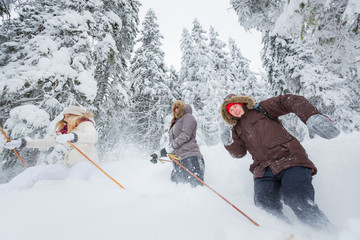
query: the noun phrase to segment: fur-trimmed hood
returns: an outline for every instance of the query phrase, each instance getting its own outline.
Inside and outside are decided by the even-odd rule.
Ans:
[[[186,114],[188,113],[192,114],[192,110],[191,106],[186,104],[182,101],[180,100],[178,100],[174,102],[172,106],[172,112],[173,118],[171,122],[170,129],[174,124],[174,123]],[[175,113],[175,108],[179,108],[178,109],[177,113]]]
[[[244,104],[247,108],[248,110],[253,109],[256,104],[256,103],[252,97],[240,95],[231,94],[227,96],[222,104],[220,109],[221,115],[223,119],[228,125],[232,125],[233,126],[237,124],[237,119],[236,119],[231,115],[227,112],[226,107],[229,103],[240,103]]]

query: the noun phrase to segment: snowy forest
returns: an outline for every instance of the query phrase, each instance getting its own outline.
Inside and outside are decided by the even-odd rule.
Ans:
[[[127,144],[136,144],[139,149],[149,153],[164,146],[171,118],[171,105],[175,100],[180,99],[191,105],[198,124],[198,141],[201,145],[212,146],[220,142],[219,124],[221,119],[219,108],[222,101],[228,93],[252,96],[257,102],[272,96],[290,93],[305,96],[323,113],[331,117],[343,132],[360,131],[360,3],[356,0],[272,0],[257,1],[229,0],[233,11],[237,12],[239,24],[248,30],[254,29],[262,33],[263,50],[261,51],[264,73],[255,73],[249,70],[249,61],[241,53],[242,46],[238,46],[234,39],[222,40],[214,27],[204,30],[199,19],[194,19],[192,29],[183,29],[180,44],[182,54],[180,70],[166,65],[162,48],[162,37],[154,10],[148,9],[145,19],[139,19],[140,0],[0,0],[1,23],[0,30],[0,124],[11,139],[23,137],[40,138],[54,133],[54,125],[61,117],[62,110],[69,105],[82,106],[94,112],[96,125],[100,137],[97,145],[102,161],[106,161],[113,149],[126,148]],[[20,153],[30,166],[45,163],[54,163],[63,157],[64,149],[56,147],[51,150],[25,149]],[[0,148],[1,171],[0,182],[5,182],[23,169],[14,152]],[[293,116],[287,116],[283,120],[289,131],[302,141],[307,132],[303,123]],[[6,142],[5,138],[1,138],[0,144]]]

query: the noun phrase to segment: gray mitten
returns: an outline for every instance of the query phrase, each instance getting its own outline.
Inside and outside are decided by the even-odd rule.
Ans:
[[[308,127],[309,133],[310,138],[314,138],[315,134],[316,134],[323,138],[329,139],[337,137],[340,133],[340,132],[335,125],[329,118],[325,116],[320,114],[317,114],[312,116],[307,120],[306,125]]]
[[[221,130],[221,136],[222,144],[223,142],[224,146],[228,146],[232,144],[234,141],[232,137],[232,129],[231,127],[224,124],[221,124],[220,128]]]

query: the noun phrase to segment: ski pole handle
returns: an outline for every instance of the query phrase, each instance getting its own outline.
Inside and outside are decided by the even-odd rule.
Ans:
[[[20,156],[16,149],[14,148],[13,150],[16,154],[22,163],[25,168],[27,168],[27,166],[23,160]],[[8,142],[12,141],[7,137],[6,133],[2,127],[0,125],[0,130]]]

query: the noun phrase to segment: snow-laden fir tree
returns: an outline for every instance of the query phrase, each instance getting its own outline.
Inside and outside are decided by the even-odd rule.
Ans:
[[[164,62],[164,53],[161,48],[162,44],[160,40],[164,37],[160,33],[155,12],[151,9],[149,9],[142,24],[142,27],[138,41],[140,45],[135,52],[131,62],[130,72],[131,84],[131,118],[130,120],[132,124],[131,128],[132,132],[131,135],[134,142],[145,150],[154,150],[160,147],[159,144],[161,136],[167,131],[168,127],[164,125],[164,119],[171,111],[171,105],[174,100],[172,92],[169,88],[170,84],[170,80],[167,74],[167,68]]]
[[[231,76],[229,86],[233,86],[233,93],[241,95],[251,96],[253,98],[257,101],[262,100],[268,96],[267,84],[259,79],[260,77],[250,70],[250,60],[244,57],[240,49],[237,45],[234,39],[230,38],[229,37],[228,46],[231,58],[231,63],[232,69]]]
[[[169,79],[170,77],[169,85],[170,83],[169,87],[171,91],[174,98],[175,99],[177,100],[182,99],[181,87],[179,74],[177,70],[171,65],[169,68]]]
[[[138,8],[140,4],[138,1],[116,0],[103,1],[103,7],[99,8],[99,13],[94,16],[99,24],[94,33],[94,55],[96,64],[94,74],[98,87],[94,103],[96,118],[98,125],[99,137],[98,148],[101,155],[105,158],[111,153],[111,149],[118,143],[126,141],[128,125],[129,120],[128,115],[130,101],[129,96],[129,90],[126,81],[128,79],[127,72],[128,65],[135,42],[137,32],[138,20]]]
[[[234,82],[235,84],[235,79],[232,75],[233,66],[230,54],[225,50],[226,43],[219,39],[219,33],[211,26],[209,30],[209,48],[212,54],[212,62],[214,69],[216,73],[214,77],[219,84],[218,87],[219,101],[227,96],[226,95],[234,91],[235,89]],[[217,105],[219,108],[221,103],[220,102]]]
[[[2,38],[0,44],[0,80],[1,110],[2,114],[0,124],[4,125],[12,139],[26,136],[39,137],[38,132],[28,133],[27,128],[31,123],[23,124],[23,129],[19,129],[13,134],[10,128],[12,124],[11,120],[4,122],[8,119],[10,110],[30,103],[49,113],[50,119],[54,119],[62,110],[65,106],[79,102],[88,105],[94,99],[96,92],[96,82],[92,75],[93,58],[89,50],[91,46],[89,40],[86,25],[94,21],[83,3],[76,6],[72,4],[68,5],[61,1],[30,1],[18,11],[19,17],[15,18],[10,21],[4,21],[0,29]],[[21,154],[30,166],[36,164],[38,150],[29,151],[28,155],[25,151]],[[16,161],[16,158],[6,158],[5,166],[12,165],[6,163]]]
[[[41,0],[39,1],[28,1],[18,9],[18,17],[2,23],[0,30],[0,81],[1,109],[0,124],[4,125],[12,139],[25,136],[34,137],[44,137],[38,133],[52,133],[54,129],[29,133],[27,131],[31,124],[36,126],[37,122],[22,124],[23,128],[13,133],[11,127],[17,115],[5,122],[9,117],[10,110],[26,104],[31,104],[48,113],[50,121],[59,115],[65,107],[71,104],[85,107],[95,112],[100,108],[107,109],[106,104],[110,102],[110,108],[114,100],[108,101],[109,98],[122,101],[121,96],[113,96],[122,90],[119,86],[119,76],[123,76],[123,67],[125,59],[131,49],[123,50],[132,46],[128,41],[132,41],[136,32],[130,33],[129,29],[135,29],[137,13],[137,1],[116,1],[117,5],[111,4],[112,8],[103,6],[111,1],[82,1],[78,0],[70,1],[51,1]],[[23,157],[31,165],[42,162],[52,162],[50,158],[37,158],[37,150],[28,150],[33,152]],[[107,94],[107,98],[98,96],[105,96],[102,84],[107,77],[115,90]],[[101,135],[104,128],[100,127],[107,123],[100,117],[97,122]],[[126,22],[130,23],[125,34],[120,33]],[[3,162],[16,161],[15,158],[3,158]],[[129,6],[133,6],[133,12],[129,11]],[[113,71],[108,74],[101,71]],[[30,119],[19,119],[25,122]],[[120,58],[121,64],[116,63]],[[96,78],[100,79],[99,85]],[[101,64],[107,64],[106,68]],[[121,102],[116,105],[121,106]]]
[[[233,74],[234,72],[234,67],[233,62],[229,53],[225,49],[226,43],[219,39],[219,33],[211,26],[209,30],[209,48],[212,55],[212,63],[214,70],[213,83],[217,85],[214,86],[215,94],[212,95],[211,102],[208,103],[212,106],[208,106],[205,102],[205,109],[207,108],[208,111],[212,111],[213,117],[211,120],[211,124],[208,124],[210,133],[215,136],[218,135],[218,141],[220,140],[221,128],[220,124],[224,122],[223,121],[219,112],[220,106],[223,100],[228,94],[233,93],[238,93],[240,90],[241,80],[236,78]],[[216,144],[215,140],[212,144]]]
[[[245,27],[245,30],[254,29],[261,31],[267,31],[272,29],[277,19],[281,13],[284,5],[284,0],[265,0],[261,1],[255,0],[230,0],[230,3],[233,7],[238,16],[238,20],[241,26]]]
[[[332,117],[343,130],[347,131],[359,129],[360,113],[358,104],[353,104],[359,100],[359,80],[358,75],[360,64],[358,59],[360,48],[359,20],[360,6],[355,0],[330,1],[320,0],[304,2],[300,0],[288,1],[272,1],[271,5],[268,1],[249,1],[233,0],[232,3],[239,17],[239,22],[248,29],[254,28],[263,32],[263,41],[265,46],[263,54],[263,59],[274,95],[288,93],[304,95],[322,112]],[[269,8],[263,7],[267,5]]]
[[[187,34],[187,31],[183,32],[183,36],[181,48],[186,51],[183,52],[182,65],[180,71],[180,76],[182,84],[182,92],[184,102],[192,106],[194,115],[197,120],[199,137],[200,142],[203,142],[210,145],[218,142],[218,117],[216,113],[219,111],[217,107],[218,103],[218,95],[217,93],[219,84],[216,78],[216,74],[213,63],[213,55],[209,47],[206,32],[196,18],[193,22],[193,27],[190,35]]]

